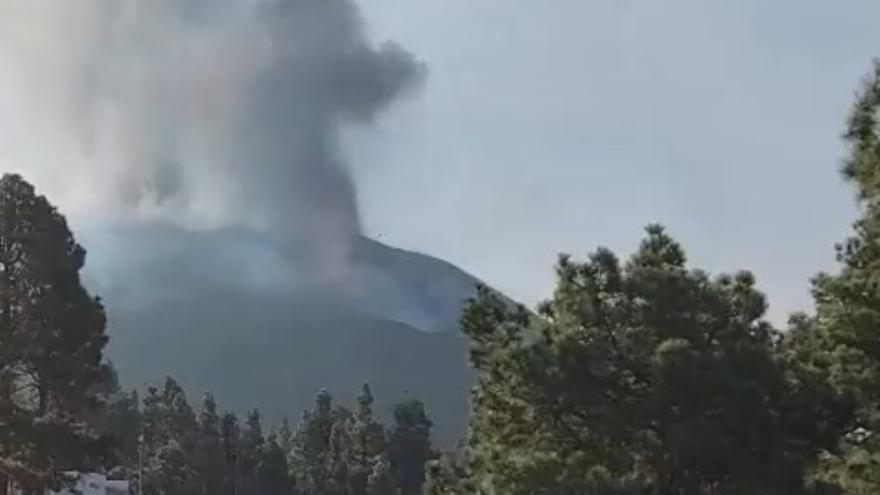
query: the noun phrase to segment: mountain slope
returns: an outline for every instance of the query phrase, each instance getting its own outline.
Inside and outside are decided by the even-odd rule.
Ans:
[[[111,311],[113,326],[110,354],[124,381],[133,387],[156,382],[167,373],[179,379],[193,396],[208,391],[213,391],[226,407],[239,411],[256,406],[272,421],[287,416],[295,421],[303,409],[310,406],[316,392],[324,387],[348,403],[364,381],[371,383],[378,401],[377,410],[388,413],[392,402],[411,396],[425,400],[437,426],[437,436],[447,442],[452,441],[463,431],[471,375],[465,363],[465,342],[455,333],[425,333],[401,323],[373,318],[362,314],[347,314],[328,308],[326,313],[315,317],[314,307],[281,307],[265,301],[233,304],[225,300],[208,311],[192,312],[191,300],[154,309]],[[210,304],[213,298],[209,297],[204,302]]]
[[[364,382],[370,383],[377,398],[377,411],[388,416],[392,403],[410,397],[424,399],[435,422],[437,439],[448,446],[463,435],[472,375],[466,363],[466,343],[457,330],[457,321],[464,301],[479,281],[448,263],[420,254],[392,248],[368,239],[359,239],[347,260],[345,276],[331,283],[310,279],[310,272],[277,256],[267,242],[243,230],[198,232],[158,225],[150,235],[120,233],[112,245],[129,255],[121,256],[94,249],[90,256],[106,264],[100,267],[103,278],[94,277],[90,283],[107,301],[111,340],[108,351],[125,385],[139,388],[159,381],[168,373],[180,380],[197,404],[203,392],[214,392],[223,406],[239,412],[256,406],[273,422],[285,416],[295,421],[323,387],[348,404]]]

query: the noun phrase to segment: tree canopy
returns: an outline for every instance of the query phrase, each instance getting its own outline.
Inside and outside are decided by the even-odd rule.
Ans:
[[[300,423],[293,430],[285,419],[278,428],[265,429],[259,410],[250,410],[243,423],[233,412],[220,413],[213,395],[206,395],[198,412],[192,409],[181,386],[169,376],[161,387],[150,387],[143,401],[134,409],[120,409],[129,420],[120,422],[141,433],[139,437],[125,437],[135,445],[124,446],[121,451],[138,453],[124,459],[120,474],[144,487],[144,495],[226,494],[255,495],[415,495],[420,494],[426,460],[434,455],[430,435],[431,423],[419,401],[413,399],[396,406],[395,411],[406,411],[405,418],[398,417],[394,426],[387,430],[372,414],[373,397],[369,385],[364,385],[354,411],[335,404],[327,391],[318,392],[313,407],[303,413]]]
[[[762,318],[767,305],[750,272],[714,276],[687,266],[684,250],[660,226],[651,225],[637,252],[624,264],[608,249],[599,249],[581,263],[562,255],[557,266],[558,284],[552,299],[542,305],[540,318],[511,305],[487,289],[481,289],[462,317],[463,330],[472,340],[471,361],[481,374],[473,400],[473,416],[468,448],[469,491],[488,494],[569,494],[594,493],[697,494],[796,494],[811,491],[808,474],[819,451],[833,450],[847,412],[832,394],[788,368],[780,348],[781,334]]]
[[[853,234],[836,248],[840,269],[836,274],[821,273],[813,281],[815,316],[798,315],[792,319],[788,348],[794,363],[813,374],[826,377],[830,385],[850,401],[854,410],[853,420],[841,442],[842,451],[825,457],[820,475],[824,478],[841,484],[847,494],[879,493],[880,487],[880,439],[876,434],[880,429],[880,136],[878,130],[877,112],[880,107],[880,64],[875,63],[873,73],[864,81],[851,111],[844,136],[848,149],[842,172],[847,181],[854,186],[861,213],[853,226]]]
[[[112,373],[102,360],[102,352],[106,343],[104,310],[99,299],[90,295],[81,284],[79,273],[85,262],[85,250],[75,241],[63,215],[19,175],[6,174],[0,180],[0,468],[2,491],[10,482],[27,489],[46,485],[58,469],[98,464],[109,449],[96,427],[102,418]]]

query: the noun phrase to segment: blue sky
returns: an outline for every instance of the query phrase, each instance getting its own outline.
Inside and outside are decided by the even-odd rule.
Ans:
[[[662,222],[686,246],[692,262],[715,272],[751,268],[771,300],[770,317],[781,323],[790,311],[810,308],[808,279],[819,270],[834,269],[833,244],[845,236],[856,213],[854,199],[837,172],[844,150],[839,138],[854,91],[874,56],[880,56],[879,3],[866,1],[654,1],[614,0],[533,2],[502,0],[365,0],[361,2],[372,36],[397,40],[427,63],[430,71],[426,87],[381,120],[377,130],[351,132],[347,141],[367,233],[387,242],[446,258],[530,304],[548,295],[553,287],[552,264],[559,251],[582,255],[603,244],[625,254],[633,250],[647,222]]]

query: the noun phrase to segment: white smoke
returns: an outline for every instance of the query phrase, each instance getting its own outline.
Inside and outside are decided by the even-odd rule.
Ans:
[[[143,218],[205,227],[239,225],[279,231],[328,246],[343,243],[359,232],[355,193],[338,145],[340,127],[353,122],[367,122],[420,79],[423,69],[410,54],[390,42],[376,48],[368,42],[356,7],[348,0],[5,0],[0,3],[0,89],[0,141],[0,161],[25,172],[51,193],[95,210],[131,213]]]

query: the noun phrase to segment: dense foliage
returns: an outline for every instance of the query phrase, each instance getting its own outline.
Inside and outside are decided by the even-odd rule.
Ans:
[[[102,462],[108,449],[101,436],[106,394],[110,391],[111,373],[102,361],[102,352],[106,343],[104,310],[99,300],[91,296],[80,283],[79,272],[85,261],[85,251],[76,243],[63,216],[18,175],[4,175],[0,180],[0,493],[5,493],[13,483],[18,489],[36,490],[51,483],[56,471],[62,468],[95,466]]]
[[[842,452],[824,457],[821,477],[841,484],[848,494],[880,494],[880,439],[876,434],[880,429],[880,136],[878,130],[877,112],[880,105],[880,65],[875,64],[873,74],[865,81],[853,107],[844,137],[850,151],[844,163],[843,174],[856,189],[861,212],[860,218],[855,222],[853,235],[837,247],[837,256],[842,268],[836,275],[821,274],[814,279],[815,317],[800,315],[793,319],[789,339],[792,361],[816,374],[828,377],[830,384],[852,402],[855,412],[854,421],[842,439]]]
[[[847,409],[819,383],[803,380],[787,367],[779,348],[781,336],[764,320],[765,302],[749,272],[714,277],[686,266],[684,251],[660,226],[650,226],[638,251],[623,265],[609,250],[599,249],[583,264],[562,256],[557,269],[559,281],[554,297],[540,308],[543,318],[535,318],[522,308],[514,308],[483,288],[463,316],[463,330],[473,339],[472,363],[482,374],[473,400],[474,411],[468,454],[471,489],[480,494],[522,494],[639,493],[652,494],[804,494],[806,476],[818,452],[833,449],[840,429],[847,423]]]
[[[127,437],[127,444],[120,449],[121,469],[116,473],[132,480],[135,493],[142,485],[144,495],[230,494],[253,495],[415,495],[421,492],[425,463],[436,456],[431,444],[429,420],[420,401],[413,399],[396,406],[394,425],[389,430],[373,416],[373,397],[368,386],[364,386],[354,411],[335,405],[329,393],[322,391],[317,395],[313,409],[304,412],[298,428],[292,430],[286,420],[276,429],[265,431],[259,411],[252,410],[242,423],[234,413],[220,413],[212,395],[206,395],[198,413],[188,404],[183,388],[173,379],[168,377],[161,388],[151,387],[140,405],[135,394],[121,397],[116,411],[119,437]],[[136,437],[124,434],[132,431],[140,432]]]

